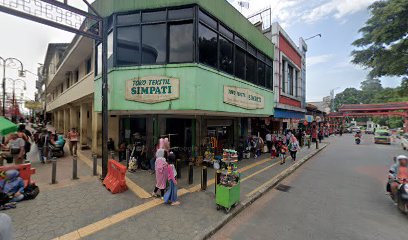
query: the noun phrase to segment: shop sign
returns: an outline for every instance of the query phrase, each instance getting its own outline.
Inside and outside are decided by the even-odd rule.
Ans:
[[[126,100],[141,102],[146,103],[156,103],[180,98],[179,97],[179,79],[162,76],[148,76],[143,78],[131,79],[126,81]]]
[[[25,101],[25,105],[24,103],[25,108],[32,110],[39,110],[43,109],[43,104],[41,102],[31,101]]]
[[[247,109],[263,109],[265,106],[264,97],[261,95],[249,89],[232,86],[224,86],[224,103],[230,104],[236,106]]]

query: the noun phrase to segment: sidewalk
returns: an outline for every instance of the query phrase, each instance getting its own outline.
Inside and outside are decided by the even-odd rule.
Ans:
[[[155,206],[146,210],[140,209],[129,209],[119,221],[116,216],[110,218],[95,225],[85,227],[60,238],[71,237],[68,239],[181,239],[200,239],[204,238],[215,229],[223,224],[230,217],[234,216],[235,212],[242,208],[242,203],[246,204],[250,204],[251,200],[259,196],[259,192],[266,188],[265,183],[270,183],[276,176],[280,176],[287,170],[293,168],[293,162],[289,159],[285,165],[279,165],[276,160],[270,160],[265,154],[263,158],[246,160],[240,163],[240,168],[242,173],[241,188],[241,203],[227,215],[224,211],[216,211],[213,180],[209,179],[207,191],[203,192],[199,191],[199,183],[187,189],[187,194],[183,191],[180,200],[182,205],[174,207],[162,204],[156,200],[149,201]],[[297,166],[302,160],[302,158],[307,159],[317,152],[314,148],[309,149],[305,148],[299,154],[299,160],[295,162]],[[320,150],[324,148],[328,144],[321,144]],[[179,190],[179,194],[183,189]]]
[[[101,239],[200,239],[220,225],[230,216],[251,199],[269,182],[292,165],[290,158],[284,166],[277,164],[277,160],[271,160],[266,154],[257,159],[244,160],[238,164],[242,174],[241,187],[241,203],[227,215],[224,211],[216,211],[214,195],[214,170],[208,168],[208,189],[204,192],[200,192],[201,167],[194,167],[194,184],[188,186],[187,179],[187,168],[183,169],[179,185],[180,206],[173,207],[163,204],[162,200],[150,198],[146,199],[138,197],[131,191],[113,195],[104,188],[98,178],[91,176],[92,172],[88,164],[78,161],[78,173],[81,180],[70,180],[72,158],[68,157],[59,160],[58,170],[61,175],[58,185],[49,185],[48,172],[48,166],[33,162],[37,168],[36,180],[40,187],[41,192],[35,200],[20,202],[16,208],[5,212],[12,217],[17,240],[31,239]],[[128,173],[128,178],[148,193],[154,185],[154,176],[146,171],[139,171],[135,173]],[[315,152],[314,146],[310,149],[302,149],[299,153],[299,160],[304,157]],[[85,156],[88,152],[80,152]]]

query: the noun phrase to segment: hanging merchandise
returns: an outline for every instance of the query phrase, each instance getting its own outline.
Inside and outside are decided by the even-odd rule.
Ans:
[[[237,151],[230,149],[223,149],[223,154],[221,160],[224,166],[223,171],[222,169],[220,179],[216,186],[216,198],[217,210],[224,208],[227,213],[229,212],[232,207],[237,205],[240,200],[240,174],[238,171],[237,166],[238,156]]]

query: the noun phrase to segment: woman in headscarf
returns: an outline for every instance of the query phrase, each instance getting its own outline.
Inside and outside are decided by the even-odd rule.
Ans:
[[[15,170],[10,170],[6,171],[6,177],[4,181],[2,182],[2,186],[0,186],[0,190],[11,198],[10,202],[18,202],[23,200],[24,198],[24,183],[23,179],[19,176],[19,171]]]
[[[291,135],[289,142],[289,146],[288,146],[290,153],[291,156],[294,162],[296,159],[296,155],[298,150],[300,149],[298,141],[294,135]]]
[[[178,205],[181,203],[178,201],[177,192],[177,182],[176,178],[177,174],[174,164],[175,164],[176,157],[173,152],[170,152],[168,156],[168,168],[167,166],[168,176],[169,188],[165,194],[164,197],[164,202],[173,205]]]
[[[156,177],[156,185],[154,190],[152,194],[152,196],[157,197],[157,191],[160,190],[162,198],[164,195],[164,191],[166,187],[166,183],[168,178],[168,169],[167,167],[168,165],[166,161],[167,152],[163,149],[158,149],[156,153],[155,169]]]

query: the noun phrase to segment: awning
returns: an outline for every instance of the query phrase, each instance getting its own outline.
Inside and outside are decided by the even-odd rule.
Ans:
[[[305,115],[303,112],[300,112],[288,110],[283,109],[275,108],[273,117],[276,118],[294,119],[304,119]]]

